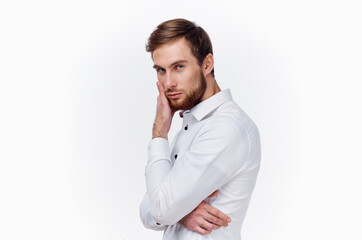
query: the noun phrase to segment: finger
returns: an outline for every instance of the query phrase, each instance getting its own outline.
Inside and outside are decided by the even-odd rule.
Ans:
[[[213,230],[219,229],[221,226],[222,225],[214,224],[214,223],[207,221],[209,220],[203,219],[209,224],[211,224],[206,226],[209,226],[205,229],[210,230],[212,229]]]
[[[213,230],[216,230],[220,228],[222,226],[214,224],[213,225]]]
[[[165,104],[169,105],[168,104],[168,100],[167,100],[163,84],[161,83],[163,82],[157,81],[156,84],[158,89],[159,95],[159,99],[160,103]],[[173,118],[173,113],[172,116]]]
[[[212,207],[211,205],[207,204],[208,205],[204,205],[206,211],[215,217],[221,220],[223,222],[217,221],[216,222],[214,218],[208,219],[206,219],[213,223],[217,223],[218,225],[227,226],[228,222],[232,221],[231,220],[231,218],[216,208]]]
[[[218,190],[214,191],[210,196],[209,194],[208,198],[214,197],[218,195]]]
[[[156,84],[160,95],[163,95],[164,93],[164,89],[163,84],[159,81],[157,81]]]
[[[218,226],[218,227],[223,226],[225,227],[228,226],[228,222],[227,221],[214,216],[215,215],[212,215],[208,213],[203,218],[211,224]]]
[[[202,235],[206,235],[211,233],[212,230],[207,230],[201,227],[202,226],[197,226],[199,227],[196,227],[195,231],[200,234]]]
[[[198,226],[202,227],[203,229],[212,231],[214,228],[214,224],[211,223],[202,218],[201,217],[198,221]]]
[[[215,213],[216,214],[219,210],[213,207],[206,202],[204,200],[195,211],[195,215],[196,214],[200,216],[205,220],[212,224],[220,226],[224,226],[224,227],[228,226],[228,223],[226,219],[222,219],[210,213],[211,212]]]

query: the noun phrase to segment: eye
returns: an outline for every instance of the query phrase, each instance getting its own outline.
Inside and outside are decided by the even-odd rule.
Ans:
[[[178,65],[176,66],[177,70],[183,69],[181,68],[185,67],[182,65]]]
[[[157,68],[156,71],[160,73],[166,72],[165,71],[165,69],[161,68]]]

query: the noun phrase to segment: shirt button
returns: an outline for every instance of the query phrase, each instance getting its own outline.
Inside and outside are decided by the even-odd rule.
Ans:
[[[188,125],[187,125],[183,128],[186,130],[188,130]]]
[[[174,158],[177,159],[177,154],[176,155],[175,153]]]

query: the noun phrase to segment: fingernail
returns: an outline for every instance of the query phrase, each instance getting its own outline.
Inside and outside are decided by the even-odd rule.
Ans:
[[[232,220],[228,218],[227,221],[228,222],[230,222]]]

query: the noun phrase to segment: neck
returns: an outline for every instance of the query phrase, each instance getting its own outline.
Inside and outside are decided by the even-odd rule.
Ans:
[[[210,75],[206,77],[206,81],[207,85],[205,92],[202,98],[201,97],[201,102],[207,99],[212,96],[221,91],[221,90],[216,81],[210,74]]]

